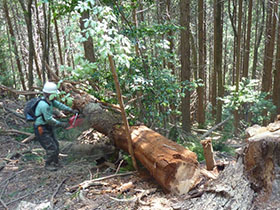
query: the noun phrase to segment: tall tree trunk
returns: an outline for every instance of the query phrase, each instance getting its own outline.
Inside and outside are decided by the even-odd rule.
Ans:
[[[90,62],[94,63],[96,61],[94,49],[93,40],[91,36],[89,36],[87,40],[83,42],[83,45],[85,54],[85,58]],[[83,31],[85,28],[85,22],[88,18],[89,19],[89,10],[82,12],[80,20],[80,27],[82,35],[85,37],[85,32]]]
[[[47,79],[50,80],[52,79],[50,74],[46,70],[46,64],[49,65],[49,59],[50,41],[50,37],[49,39],[50,31],[50,18],[51,12],[46,3],[43,3],[44,24],[43,44],[43,48],[42,63],[43,83],[44,83],[48,80]],[[47,74],[47,78],[46,78],[46,74]]]
[[[17,89],[16,75],[14,66],[13,57],[11,56],[9,56],[10,61],[12,70],[13,80],[13,88],[16,89]],[[6,34],[7,32],[8,41],[9,51],[12,52],[12,48],[11,43],[12,42],[10,37],[9,30],[8,26],[6,26],[6,32],[7,30]]]
[[[32,6],[33,0],[28,0],[27,3],[27,8],[24,1],[23,0],[19,0],[20,4],[22,8],[26,24],[28,33],[28,41],[29,45],[28,52],[29,52],[28,61],[28,86],[29,90],[31,90],[33,86],[34,79],[33,72],[33,68],[34,50],[33,34],[32,19]]]
[[[132,14],[133,22],[135,29],[136,31],[138,27],[138,22],[137,13],[136,6],[134,1],[131,2],[133,9]],[[136,41],[135,39],[135,52],[137,57],[141,56],[140,55],[138,40],[138,39],[139,38],[135,37]]]
[[[241,56],[240,51],[241,53],[241,48],[242,24],[242,15],[243,17],[242,5],[243,1],[241,0],[239,0],[238,11],[238,22],[237,39],[237,46],[236,63],[236,93],[237,95],[239,90],[240,72],[240,61]],[[235,129],[235,134],[238,134],[239,130],[239,114],[238,110],[235,110],[234,113],[234,117],[235,123],[234,121]]]
[[[248,19],[247,34],[246,39],[245,52],[244,61],[243,76],[247,78],[248,78],[249,67],[249,63],[250,47],[251,34],[252,18],[252,0],[249,0],[248,11]]]
[[[236,7],[236,1],[233,1],[233,15],[231,12],[231,0],[229,0],[228,5],[228,13],[232,27],[234,34],[234,38],[233,51],[232,72],[232,85],[235,85],[236,66],[236,61],[237,43],[237,38],[236,21],[236,10],[237,12]]]
[[[277,49],[276,60],[274,73],[273,88],[273,102],[276,107],[277,111],[275,112],[278,114],[280,114],[280,94],[279,96],[280,90],[280,22],[278,19],[278,30],[277,45]],[[278,16],[279,18],[280,13],[280,11]],[[273,118],[275,118],[274,116]]]
[[[223,30],[222,15],[223,1],[220,1],[214,0],[214,70],[218,79],[218,97],[222,97],[223,91],[223,84],[222,65],[222,37]],[[221,123],[222,113],[222,101],[218,99],[217,104],[216,121],[217,125],[220,121]]]
[[[226,76],[228,69],[228,48],[227,50],[228,46],[228,26],[229,25],[225,24],[225,34],[224,49],[224,53],[223,57],[224,55],[223,70],[223,84],[226,85]],[[223,94],[224,96],[224,93]]]
[[[256,79],[256,70],[258,58],[258,51],[261,41],[263,32],[265,16],[265,8],[264,1],[258,0],[257,5],[256,17],[255,34],[254,52],[253,62],[252,73],[252,79]],[[262,19],[262,21],[259,29],[259,11],[260,13],[259,4],[261,3],[262,7],[261,7],[263,12]]]
[[[190,80],[191,71],[190,68],[190,49],[189,36],[190,30],[189,32],[190,20],[190,4],[189,0],[180,0],[180,24],[183,28],[184,27],[181,31],[180,53],[181,55],[181,80],[185,82]],[[182,110],[182,127],[186,132],[190,132],[191,125],[190,114],[190,92],[186,87],[184,91],[185,96],[183,97],[182,98],[182,102],[181,106]]]
[[[264,65],[262,81],[262,91],[264,92],[268,92],[271,90],[272,78],[272,69],[273,61],[274,47],[275,39],[276,21],[278,6],[278,0],[273,0],[275,1],[268,1],[267,9],[268,9],[267,13],[266,32],[266,41],[265,48],[264,61]]]
[[[198,5],[198,26],[199,46],[198,45],[199,52],[199,80],[200,78],[202,84],[204,84],[205,78],[205,72],[204,74],[205,69],[205,65],[204,44],[205,39],[204,36],[205,35],[204,28],[204,0],[199,0]],[[198,118],[197,120],[200,128],[203,128],[205,123],[205,118],[204,99],[204,86],[200,86],[197,88],[198,98],[198,115],[197,113]]]
[[[266,40],[264,56],[264,64],[262,80],[262,91],[268,93],[271,91],[272,83],[272,71],[274,52],[274,48],[276,27],[276,23],[277,19],[276,19],[278,12],[278,0],[273,0],[275,1],[268,1],[268,7],[266,27]],[[264,116],[268,115],[266,109],[263,113]],[[263,122],[265,125],[267,122],[265,119]],[[269,98],[269,96],[266,97]]]
[[[35,27],[37,32],[37,36],[39,36],[40,43],[39,45],[40,47],[38,48],[42,49],[44,48],[43,37],[41,28],[40,21],[39,13],[37,0],[35,0],[36,22],[36,26],[38,27]],[[40,61],[39,56],[41,52],[38,49],[38,53],[35,49],[35,46],[34,48],[34,56],[36,68],[38,76],[41,82],[43,83],[43,74],[40,68],[39,63]]]
[[[16,62],[20,77],[20,79],[22,86],[23,90],[27,90],[26,89],[24,78],[24,74],[23,73],[21,64],[17,47],[15,34],[14,33],[11,21],[9,14],[8,6],[7,4],[7,0],[4,0],[3,2],[3,6],[4,12],[7,22],[7,23],[9,27],[9,32],[11,36],[11,40],[13,45],[14,51]]]
[[[55,33],[57,42],[58,50],[59,55],[60,65],[64,65],[63,52],[62,54],[61,42],[59,32],[57,20],[55,17],[54,19]],[[60,75],[58,74],[57,74],[58,76]]]
[[[56,50],[56,49],[54,41],[53,36],[50,36],[50,41],[51,49],[53,57],[53,60],[55,72],[58,77],[59,74],[59,69],[57,61]]]
[[[167,34],[167,39],[169,42],[169,53],[171,54],[171,58],[169,60],[167,65],[169,69],[172,69],[172,72],[174,76],[175,74],[174,56],[173,55],[175,43],[174,42],[173,34],[174,34],[172,30],[169,30]],[[171,7],[171,0],[167,0],[166,5],[167,3],[166,7],[167,5],[166,12],[167,20],[171,23],[172,18]]]
[[[190,32],[189,37],[190,41],[190,45],[191,53],[192,56],[190,57],[192,58],[190,64],[191,62],[191,66],[193,70],[193,76],[194,80],[197,80],[198,78],[198,70],[197,72],[198,67],[198,63],[197,60],[198,62],[197,55],[198,55],[196,47],[196,43],[195,43],[196,41],[191,31]],[[192,76],[191,77],[192,79]]]

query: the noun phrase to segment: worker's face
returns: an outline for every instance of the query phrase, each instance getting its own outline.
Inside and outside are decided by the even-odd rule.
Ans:
[[[56,94],[53,94],[45,93],[45,98],[50,101],[52,101],[56,99]]]

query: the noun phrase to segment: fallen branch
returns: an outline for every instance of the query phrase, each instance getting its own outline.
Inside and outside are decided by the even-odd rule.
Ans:
[[[144,190],[140,190],[142,191],[140,195],[136,197],[139,199],[137,200],[141,205],[145,205],[145,206],[150,204],[148,203],[147,203],[141,200],[143,198],[141,197],[148,196],[150,194],[155,193],[157,189],[158,188],[150,188],[152,189]]]
[[[15,115],[16,116],[22,119],[25,119],[25,117],[21,114],[17,112],[16,111],[11,109],[6,106],[4,105],[6,104],[3,104],[3,108],[8,111]]]
[[[29,193],[25,195],[11,201],[6,204],[6,205],[10,205],[12,203],[16,202],[25,198],[31,195],[38,193],[38,192],[43,190],[44,189],[40,189],[34,192]]]
[[[10,130],[0,130],[0,135],[1,133],[10,134],[8,133],[15,134],[13,133],[20,134],[30,136],[34,134],[26,132],[13,129]]]
[[[0,197],[0,202],[6,210],[7,209],[9,208],[7,206],[2,199]]]
[[[68,178],[69,177],[66,178],[63,180],[62,181],[57,187],[53,194],[52,195],[51,199],[50,200],[50,206],[52,210],[54,207],[54,199],[59,190],[63,184]]]
[[[215,130],[224,124],[229,120],[230,120],[232,116],[230,116],[232,115],[228,116],[225,120],[214,126],[210,129],[204,134],[199,138],[202,140],[206,138],[204,137],[207,137],[209,135]]]
[[[153,189],[145,190],[139,190],[141,193],[138,195],[131,197],[133,198],[124,199],[120,199],[109,196],[110,199],[120,202],[133,202],[137,201],[142,205],[148,205],[148,204],[142,201],[141,198],[155,192],[157,189],[155,188],[151,188]]]
[[[18,144],[25,147],[30,148],[29,146],[21,142],[19,142],[16,140],[9,138],[8,141],[10,141],[14,143]]]
[[[17,95],[33,95],[40,94],[40,92],[34,91],[22,91],[16,90],[12,88],[2,85],[0,85],[0,89],[11,92]]]
[[[22,170],[13,175],[9,177],[0,183],[0,185],[1,185],[7,181],[11,180],[13,178],[17,175],[25,171],[26,170]]]
[[[135,172],[126,172],[128,173],[116,174],[115,174],[103,177],[98,178],[91,180],[87,180],[77,185],[71,187],[66,190],[71,191],[73,191],[79,188],[80,189],[85,189],[93,185],[95,184],[93,183],[100,181],[113,178],[116,177],[122,176],[126,176],[135,174]]]
[[[31,141],[36,138],[35,134],[33,134],[21,141],[21,143],[27,143]]]
[[[120,202],[133,202],[137,200],[137,196],[131,197],[133,198],[124,199],[120,199],[109,196],[110,199]]]

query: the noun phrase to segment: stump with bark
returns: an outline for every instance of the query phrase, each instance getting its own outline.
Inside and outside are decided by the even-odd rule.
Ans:
[[[280,195],[280,120],[270,124],[266,127],[254,126],[246,130],[249,137],[247,140],[247,145],[244,151],[244,164],[246,172],[251,183],[252,188],[258,193],[256,200],[261,203],[269,203],[272,207],[275,206],[280,207],[280,203],[279,199]]]

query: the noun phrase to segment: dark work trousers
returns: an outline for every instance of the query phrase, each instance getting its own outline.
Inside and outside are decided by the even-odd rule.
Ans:
[[[59,144],[56,138],[55,139],[54,131],[53,127],[49,125],[43,125],[35,126],[34,124],[34,129],[36,138],[37,138],[41,145],[46,151],[46,158],[45,162],[47,166],[48,165],[52,163],[58,163],[59,148]]]

